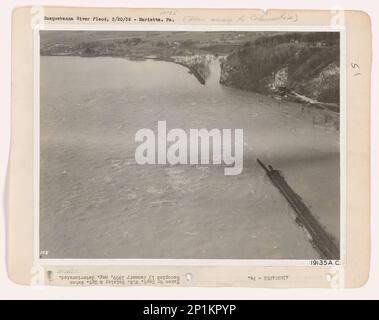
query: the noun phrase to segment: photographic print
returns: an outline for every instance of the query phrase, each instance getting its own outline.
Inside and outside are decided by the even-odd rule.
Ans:
[[[97,259],[302,260],[321,259],[340,260],[340,107],[341,101],[340,32],[246,31],[40,31],[39,172],[39,255],[41,259]]]

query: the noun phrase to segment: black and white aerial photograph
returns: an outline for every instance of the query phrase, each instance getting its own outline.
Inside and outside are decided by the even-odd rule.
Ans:
[[[236,31],[40,31],[39,180],[39,259],[183,259],[206,260],[340,260],[340,129],[340,80],[340,32]]]

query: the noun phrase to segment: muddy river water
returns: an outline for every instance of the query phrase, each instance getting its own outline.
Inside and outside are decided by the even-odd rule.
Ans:
[[[287,181],[338,243],[340,230],[339,191],[339,132],[324,111],[256,94],[225,87],[219,84],[219,65],[216,60],[210,64],[211,73],[204,86],[184,67],[174,63],[153,60],[135,61],[119,58],[41,57],[41,70],[40,249],[48,251],[48,258],[148,258],[237,259],[309,259],[318,257],[305,232],[294,221],[291,207],[272,184],[255,160],[259,158],[282,172]],[[192,128],[240,128],[244,130],[244,167],[241,175],[225,176],[223,167],[211,165],[137,165],[134,156],[137,145],[133,137],[140,128],[156,129],[158,120],[166,120],[168,128],[181,128],[187,131]]]

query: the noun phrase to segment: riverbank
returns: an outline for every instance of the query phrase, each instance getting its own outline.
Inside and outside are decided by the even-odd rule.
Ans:
[[[289,33],[261,38],[253,42],[249,42],[234,51],[223,60],[221,68],[221,75],[220,82],[224,85],[248,91],[252,91],[270,95],[276,95],[282,99],[309,104],[314,106],[331,110],[339,113],[340,95],[340,78],[339,33],[327,32],[325,33]]]
[[[120,57],[140,61],[151,59],[175,63],[187,68],[202,85],[206,83],[209,72],[209,55],[217,59],[221,56],[221,71],[219,81],[222,85],[239,89],[273,96],[277,99],[295,102],[339,113],[339,38],[338,33],[291,33],[269,32],[123,32],[107,32],[89,33],[85,41],[79,33],[65,33],[55,34],[54,41],[50,38],[51,32],[41,43],[41,56],[116,57]]]

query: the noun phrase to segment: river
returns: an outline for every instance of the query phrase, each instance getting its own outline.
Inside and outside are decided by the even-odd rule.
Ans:
[[[257,157],[279,170],[330,234],[339,242],[339,131],[326,118],[324,111],[293,103],[279,101],[273,98],[225,87],[219,84],[219,65],[216,60],[211,63],[211,73],[204,86],[183,66],[173,63],[153,60],[135,61],[119,58],[41,57],[41,83],[40,236],[40,249],[48,252],[47,258],[154,258],[213,259],[311,259],[319,257],[305,233],[294,221],[291,207],[270,182],[256,161]],[[168,129],[181,128],[187,131],[191,128],[240,128],[244,130],[244,168],[242,174],[235,176],[224,176],[224,167],[209,165],[137,165],[133,155],[138,144],[134,140],[135,133],[142,128],[156,129],[158,120],[166,120]]]

